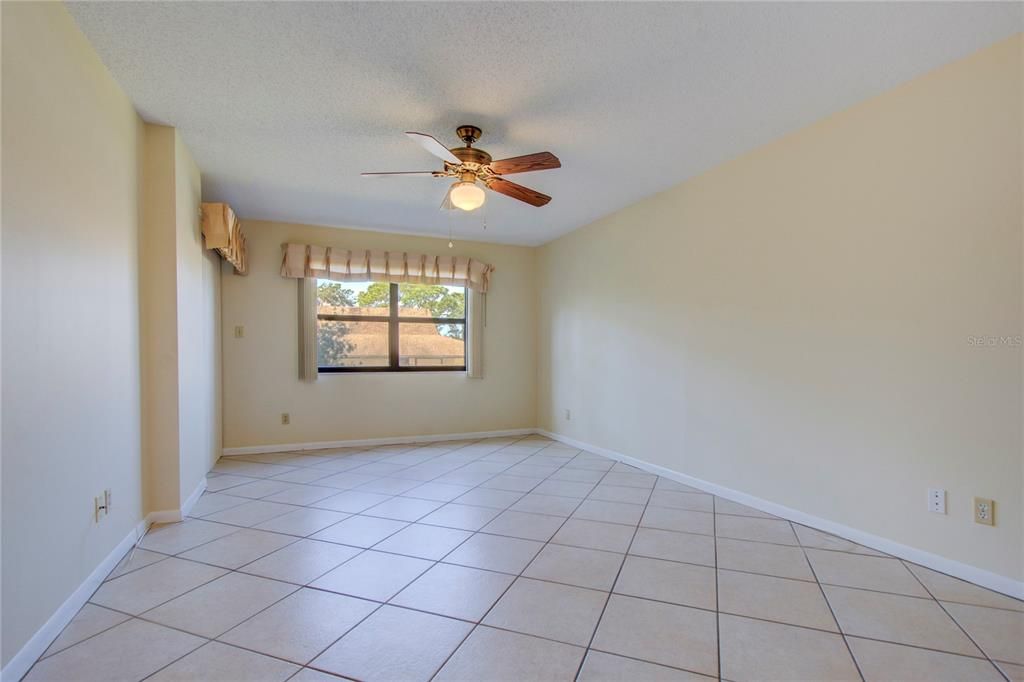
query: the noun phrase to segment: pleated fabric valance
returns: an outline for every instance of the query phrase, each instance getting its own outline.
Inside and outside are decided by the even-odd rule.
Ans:
[[[282,276],[290,278],[315,278],[339,281],[381,281],[462,286],[484,293],[488,291],[493,266],[470,258],[458,256],[432,256],[418,253],[371,250],[352,250],[312,245],[288,243],[283,245]]]

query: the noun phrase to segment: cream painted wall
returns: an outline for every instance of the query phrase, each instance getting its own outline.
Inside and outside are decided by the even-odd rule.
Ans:
[[[142,330],[142,379],[144,507],[146,512],[177,509],[180,504],[180,490],[178,374],[178,296],[177,291],[176,154],[175,149],[176,131],[170,127],[146,124],[144,128],[145,145],[142,220],[140,227],[141,269],[146,275],[140,279]]]
[[[224,369],[224,446],[231,447],[509,429],[535,426],[535,258],[534,249],[473,242],[457,242],[454,252],[496,265],[487,304],[487,327],[484,338],[484,379],[468,379],[464,373],[379,373],[322,375],[315,384],[298,381],[297,282],[280,276],[281,243],[293,241],[359,249],[405,250],[439,254],[448,252],[447,240],[332,228],[243,220],[251,264],[248,276],[236,276],[225,266],[222,284]],[[245,326],[245,338],[234,338],[234,326]],[[280,413],[290,412],[291,425],[281,426]]]
[[[180,135],[175,134],[175,217],[177,245],[177,286],[178,412],[179,470],[180,481],[178,507],[200,486],[220,454],[221,445],[220,380],[220,292],[219,257],[216,252],[204,250],[199,214],[201,200],[200,173]]]
[[[539,256],[539,423],[547,429],[1021,581],[1022,577],[1022,364],[1020,343],[972,346],[971,337],[1022,335],[1022,42],[1019,36],[818,123],[548,244]],[[987,528],[971,521],[971,496],[995,498],[998,524]],[[948,516],[925,511],[928,487],[948,488]]]
[[[141,122],[61,3],[0,3],[2,30],[2,262],[3,325],[2,442],[3,457],[2,506],[3,599],[2,658],[4,665],[142,518],[140,437],[139,260],[138,244]],[[115,498],[111,514],[99,525],[92,522],[93,498],[110,487]]]
[[[199,212],[201,199],[200,172],[176,129],[147,123],[145,127],[146,148],[142,238],[143,392],[143,442],[146,489],[145,508],[146,512],[175,512],[201,484],[220,452],[219,263],[215,254],[203,248]]]

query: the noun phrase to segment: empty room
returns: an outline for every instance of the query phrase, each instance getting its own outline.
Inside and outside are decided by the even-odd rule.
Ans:
[[[0,289],[2,403],[0,657],[2,682],[600,682],[700,681],[1024,682],[1024,2],[77,2],[1,0]]]

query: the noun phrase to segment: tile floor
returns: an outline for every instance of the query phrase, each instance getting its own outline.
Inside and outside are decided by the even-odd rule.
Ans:
[[[209,489],[183,523],[155,527],[117,568],[32,669],[27,681],[166,680],[323,682],[329,680],[650,680],[1024,680],[1024,603],[825,534],[541,437],[527,437],[222,458],[209,476]]]

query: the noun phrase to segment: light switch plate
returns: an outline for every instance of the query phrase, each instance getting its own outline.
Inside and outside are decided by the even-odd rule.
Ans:
[[[946,491],[943,489],[928,489],[928,510],[933,513],[946,514]]]

